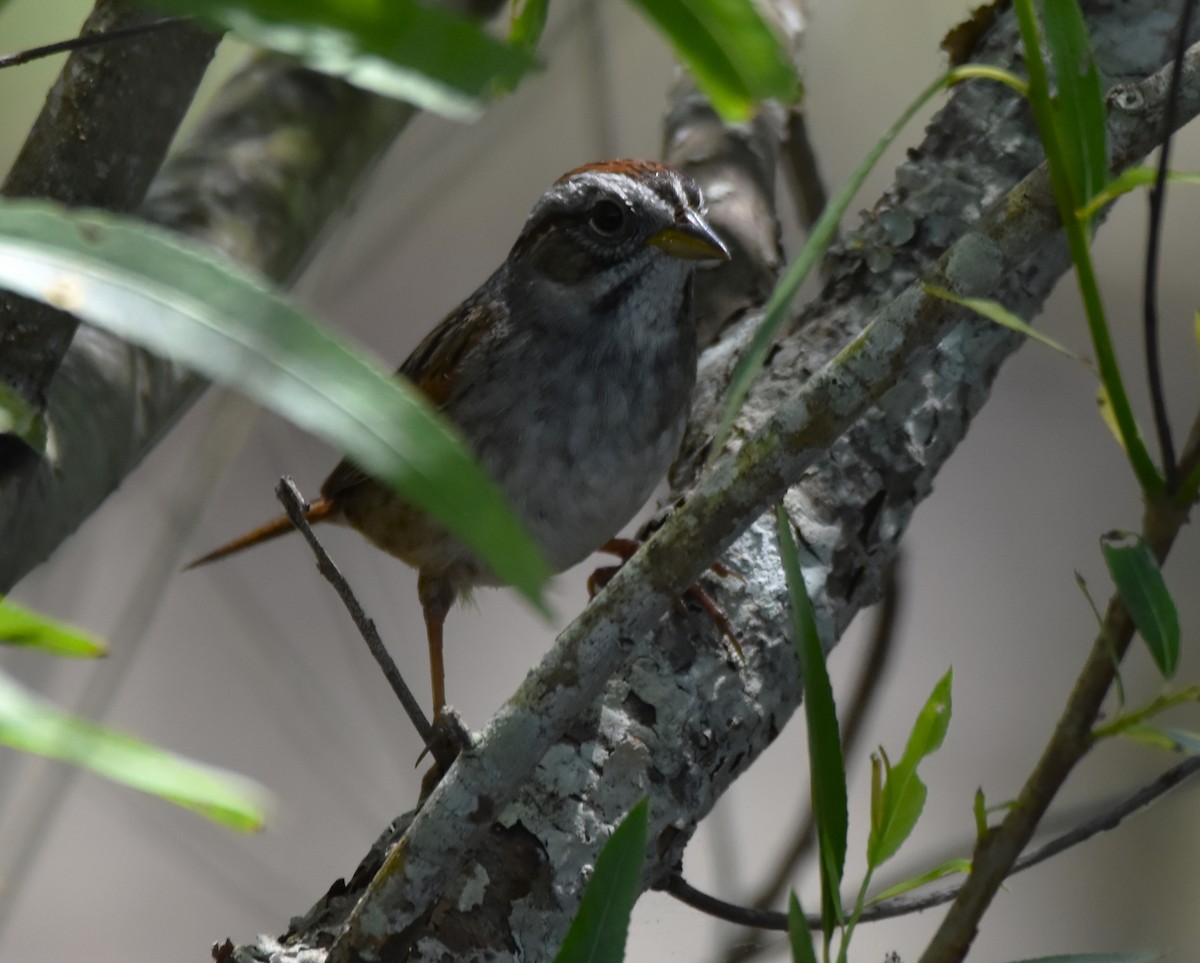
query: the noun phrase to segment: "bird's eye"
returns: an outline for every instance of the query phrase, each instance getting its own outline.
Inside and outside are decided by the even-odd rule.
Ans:
[[[611,200],[604,199],[596,202],[589,211],[588,218],[589,225],[599,234],[606,237],[611,237],[621,230],[625,222],[625,212],[621,205]]]

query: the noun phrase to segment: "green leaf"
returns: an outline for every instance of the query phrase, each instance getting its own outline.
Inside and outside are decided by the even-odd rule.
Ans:
[[[630,917],[638,895],[642,869],[645,858],[649,800],[643,799],[634,806],[605,843],[596,861],[594,872],[586,887],[579,909],[555,958],[555,963],[619,963],[623,960]]]
[[[994,300],[977,298],[961,297],[945,289],[927,284],[923,289],[930,295],[968,308],[985,318],[1028,337],[1090,368],[1091,364],[1088,360],[1070,350],[1054,339],[1034,328],[1018,316]]]
[[[836,707],[811,603],[804,580],[789,518],[783,506],[778,505],[776,515],[780,552],[791,604],[793,629],[804,690],[804,704],[807,726],[812,801],[818,840],[822,886],[822,916],[826,938],[843,919],[840,890],[847,846],[848,816],[846,780]]]
[[[340,449],[372,475],[388,483],[466,541],[502,579],[539,605],[548,567],[495,488],[467,452],[454,430],[430,409],[414,387],[328,333],[258,279],[152,226],[97,213],[69,212],[43,201],[11,201],[0,205],[0,286],[48,303],[236,389]]]
[[[1087,28],[1076,0],[1050,0],[1042,6],[1046,40],[1054,66],[1058,96],[1055,103],[1055,113],[1077,208],[1082,207],[1099,192],[1108,179],[1108,167],[1106,114],[1100,80],[1093,56]]]
[[[177,14],[196,15],[219,28],[233,32],[249,42],[294,57],[313,69],[338,77],[363,88],[457,120],[471,120],[481,112],[487,99],[498,90],[511,90],[534,62],[529,50],[498,41],[476,25],[432,5],[409,0],[161,0],[151,0],[157,6]]]
[[[1086,204],[1078,212],[1079,218],[1088,219],[1106,205],[1124,194],[1140,187],[1152,186],[1157,180],[1157,169],[1145,166],[1129,167],[1106,183],[1102,189]],[[1200,184],[1200,172],[1167,171],[1167,182],[1195,185]]]
[[[791,949],[793,963],[817,963],[817,957],[811,934],[805,917],[795,892],[791,890],[788,901],[787,923],[789,942]]]
[[[1157,561],[1146,543],[1135,536],[1113,532],[1101,539],[1101,549],[1110,573],[1135,625],[1145,641],[1156,664],[1164,677],[1169,678],[1174,674],[1179,657],[1180,627],[1176,606],[1166,586]]]
[[[1125,737],[1159,749],[1191,755],[1200,755],[1200,733],[1169,727],[1161,727],[1141,724],[1124,728],[1120,734]]]
[[[721,117],[729,123],[750,120],[759,101],[771,98],[791,103],[800,96],[800,84],[794,68],[785,52],[751,0],[629,0],[657,25]]]
[[[549,0],[513,0],[513,12],[509,35],[509,43],[514,46],[531,52],[536,49],[544,29],[548,12]]]
[[[241,831],[255,831],[264,825],[270,797],[261,785],[231,772],[194,762],[110,729],[73,717],[23,688],[10,678],[0,673],[0,742],[13,748],[81,766],[110,779],[193,810],[210,819]]]
[[[1143,951],[1145,952],[1087,953],[1057,955],[1014,961],[1012,963],[1153,963],[1166,957],[1165,951]]]
[[[47,431],[45,419],[41,410],[28,404],[21,396],[4,384],[0,382],[0,434],[14,435],[24,441],[30,448],[39,453],[44,451],[47,439]]]
[[[55,656],[74,658],[98,658],[107,654],[107,648],[103,642],[72,626],[48,618],[5,599],[0,595],[0,645],[21,646],[39,650]]]
[[[940,747],[947,731],[952,709],[951,700],[952,672],[948,672],[935,687],[913,726],[902,759],[889,769],[881,790],[880,817],[872,827],[867,846],[868,863],[873,868],[881,865],[894,854],[911,833],[924,807],[927,790],[917,773],[920,762]]]
[[[911,891],[954,874],[968,874],[971,870],[971,860],[958,858],[949,860],[932,869],[902,881],[881,892],[868,901],[868,905],[876,904]]]

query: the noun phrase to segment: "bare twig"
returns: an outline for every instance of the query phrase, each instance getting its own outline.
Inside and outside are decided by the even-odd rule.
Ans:
[[[88,33],[72,38],[0,56],[0,69],[22,65],[40,59],[58,54],[91,48],[105,44],[129,39],[149,33],[169,28],[189,22],[193,18],[183,17],[170,17],[148,22],[122,27],[96,33]]]
[[[1170,87],[1163,119],[1164,138],[1159,155],[1157,177],[1149,196],[1149,222],[1146,248],[1143,297],[1143,320],[1147,375],[1156,432],[1158,436],[1167,491],[1174,492],[1178,485],[1179,477],[1166,402],[1161,368],[1158,332],[1157,285],[1162,222],[1166,196],[1169,159],[1188,37],[1196,0],[1185,0],[1178,23]]]
[[[304,514],[306,503],[292,479],[284,476],[276,486],[276,495],[292,522],[304,537],[314,554],[319,571],[335,589],[368,647],[425,745],[431,745],[432,728],[381,639],[372,619],[366,615],[349,585],[315,535]]]
[[[1144,809],[1200,770],[1200,757],[1192,756],[1127,797],[1102,814],[1059,836],[1017,860],[1008,875],[1013,875],[1037,865],[1101,833],[1115,828],[1129,817]],[[787,914],[757,908],[743,907],[726,902],[696,889],[676,874],[669,881],[667,891],[684,903],[717,918],[764,930],[786,931]],[[902,894],[868,907],[860,917],[861,922],[878,921],[917,912],[950,902],[964,887],[960,884],[926,892],[919,895]],[[808,917],[808,924],[815,929],[821,926],[821,916],[814,914]]]

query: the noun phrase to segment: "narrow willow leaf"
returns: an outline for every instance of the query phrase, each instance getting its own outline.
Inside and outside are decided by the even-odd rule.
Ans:
[[[1200,755],[1200,733],[1173,727],[1160,727],[1160,733],[1172,742],[1174,750],[1190,755]]]
[[[1152,552],[1142,539],[1122,533],[1110,533],[1101,540],[1101,549],[1110,574],[1135,625],[1145,641],[1156,664],[1164,677],[1169,678],[1174,674],[1179,657],[1180,627],[1176,606],[1166,586],[1159,566]]]
[[[800,96],[799,80],[791,61],[751,0],[629,0],[657,25],[719,114],[729,123],[749,120],[760,101],[773,98],[790,104]]]
[[[311,68],[388,97],[405,100],[416,106],[456,120],[469,120],[477,117],[494,91],[511,89],[534,62],[528,49],[502,43],[474,24],[437,7],[414,0],[388,0],[384,2],[346,2],[342,0],[150,0],[157,6],[177,14],[194,15],[249,42],[296,58]]]
[[[793,963],[817,963],[817,957],[811,934],[805,917],[795,892],[791,891],[789,895],[787,917],[788,934]]]
[[[74,658],[98,658],[107,654],[107,648],[103,642],[79,629],[61,622],[57,622],[5,599],[0,595],[0,645],[20,646],[39,650],[55,656]]]
[[[1054,339],[1034,328],[1018,316],[994,300],[975,298],[961,297],[945,289],[932,285],[924,285],[924,290],[930,295],[968,308],[985,318],[1028,337],[1090,368],[1091,362],[1067,348]]]
[[[1127,726],[1120,731],[1120,735],[1153,748],[1193,755],[1200,754],[1200,733],[1171,727],[1161,727],[1144,724]]]
[[[868,905],[876,904],[911,891],[954,874],[968,874],[971,870],[971,860],[958,858],[949,860],[930,870],[902,881],[879,893],[868,901]]]
[[[549,0],[513,0],[513,14],[509,34],[509,43],[517,47],[531,51],[535,50],[543,33],[548,13]]]
[[[923,810],[927,790],[917,773],[920,762],[940,747],[947,731],[952,709],[951,700],[952,672],[948,672],[937,684],[918,716],[909,737],[903,756],[889,771],[882,792],[882,814],[878,828],[873,827],[868,840],[867,854],[869,865],[873,868],[880,866],[895,853],[911,833]]]
[[[793,627],[804,691],[804,704],[807,726],[812,801],[818,841],[822,886],[822,914],[827,938],[842,920],[840,889],[847,845],[848,815],[846,780],[836,708],[824,656],[788,516],[782,504],[775,509],[781,559],[788,587]]]
[[[548,568],[495,487],[473,460],[451,427],[433,411],[410,383],[391,376],[378,363],[331,335],[258,279],[150,225],[93,212],[69,212],[43,201],[13,201],[0,204],[0,285],[55,306],[236,389],[331,444],[463,538],[499,576],[539,606]]]
[[[1156,182],[1158,173],[1155,168],[1144,166],[1128,168],[1111,180],[1086,204],[1078,212],[1078,216],[1085,221],[1106,205],[1126,193],[1138,188],[1151,186]],[[1200,185],[1200,172],[1167,171],[1167,182],[1195,185]]]
[[[0,673],[0,742],[13,748],[81,766],[110,779],[193,810],[210,819],[240,831],[256,831],[264,825],[270,797],[264,788],[245,777],[180,757],[129,736],[73,717],[28,691],[6,676]]]
[[[605,843],[596,861],[594,872],[586,887],[579,909],[553,963],[619,963],[623,961],[630,916],[638,895],[642,869],[645,858],[648,817],[648,801],[644,798],[634,806]]]
[[[1016,961],[1012,963],[1154,963],[1165,958],[1166,951],[1142,951],[1144,952],[1088,953],[1053,955]]]
[[[1076,0],[1053,0],[1042,5],[1046,41],[1054,66],[1058,96],[1054,106],[1075,198],[1077,208],[1086,204],[1101,190],[1108,178],[1107,128],[1103,94],[1086,25]]]

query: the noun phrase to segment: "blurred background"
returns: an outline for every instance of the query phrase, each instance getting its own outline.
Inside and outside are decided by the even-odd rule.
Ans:
[[[72,664],[18,652],[4,663],[63,705],[182,753],[255,776],[278,796],[278,810],[264,834],[242,838],[168,805],[89,776],[0,749],[0,960],[25,960],[205,957],[211,942],[281,932],[339,876],[349,874],[383,825],[416,800],[419,743],[301,541],[290,538],[210,569],[177,575],[181,563],[276,513],[273,485],[286,472],[311,496],[338,455],[246,403],[213,390],[117,494],[13,594],[17,600],[107,636],[114,653],[100,664]],[[882,742],[894,755],[937,678],[954,666],[954,714],[946,744],[922,769],[931,792],[922,825],[879,882],[885,884],[970,851],[975,787],[994,803],[1013,797],[1047,737],[1095,631],[1094,617],[1074,581],[1078,570],[1101,601],[1110,593],[1097,542],[1103,531],[1139,526],[1139,499],[1122,456],[1095,412],[1093,379],[1084,368],[1033,344],[1003,370],[994,396],[917,516],[905,544],[902,610],[894,656],[849,771],[851,783],[850,885],[863,867],[870,749]],[[659,154],[661,114],[674,66],[655,33],[623,4],[559,0],[542,50],[549,67],[470,128],[421,117],[402,138],[309,270],[298,294],[321,315],[393,364],[503,259],[533,201],[561,171],[602,156]],[[972,960],[1002,961],[1062,952],[1176,947],[1181,961],[1199,941],[1200,796],[1188,785],[1118,830],[1010,881],[986,917]],[[965,0],[812,3],[804,59],[810,132],[832,189],[942,64],[937,42],[967,11]],[[791,835],[806,796],[804,726],[798,717],[698,831],[684,866],[691,883],[734,901],[752,889]],[[479,728],[582,604],[589,563],[556,579],[553,598],[560,622],[550,627],[506,591],[480,591],[477,607],[453,611],[447,626],[448,698]],[[1171,190],[1161,302],[1170,403],[1182,432],[1200,403],[1192,320],[1200,299],[1195,272],[1200,193]],[[348,532],[327,532],[327,541],[419,696],[427,690],[426,650],[413,573]],[[1144,398],[1138,328],[1145,201],[1137,195],[1121,203],[1097,239],[1100,274],[1133,394]],[[658,893],[638,903],[628,959],[718,961],[734,931]],[[1102,745],[1070,780],[1048,825],[1061,829],[1177,761],[1143,746]],[[19,0],[0,14],[0,47],[10,51],[75,35],[89,2]],[[0,159],[8,166],[62,60],[0,72]],[[852,959],[878,962],[889,949],[915,960],[942,914],[938,910],[858,930]],[[1186,530],[1167,568],[1186,632],[1197,624],[1198,538]],[[1062,284],[1038,324],[1070,347],[1090,353],[1072,283]],[[843,693],[854,683],[873,614],[865,613],[830,658],[835,685]],[[1157,693],[1160,682],[1139,648],[1123,670],[1131,701]],[[1174,167],[1200,168],[1200,129],[1178,139]],[[878,168],[856,206],[867,208],[889,179],[902,147]],[[812,866],[795,879],[808,907],[818,905]],[[1179,684],[1195,679],[1200,662],[1185,646]],[[227,50],[215,76],[238,60]]]

